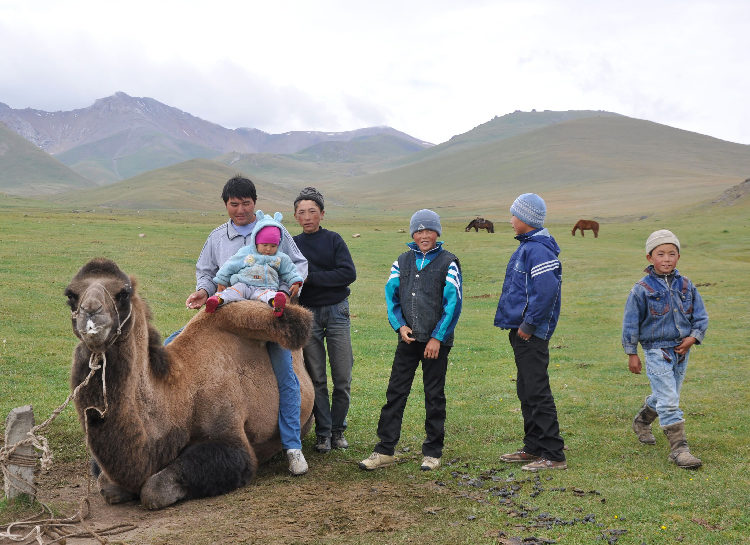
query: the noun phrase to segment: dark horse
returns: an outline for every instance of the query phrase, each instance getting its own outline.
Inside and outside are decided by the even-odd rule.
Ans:
[[[469,223],[465,229],[466,232],[470,231],[471,228],[474,228],[477,233],[479,229],[486,229],[490,233],[494,233],[494,226],[492,222],[480,217],[478,217]]]
[[[572,231],[572,235],[575,236],[576,230],[580,230],[582,238],[584,235],[584,230],[592,230],[594,234],[595,238],[597,238],[599,229],[599,223],[593,220],[586,220],[580,219],[574,226]]]

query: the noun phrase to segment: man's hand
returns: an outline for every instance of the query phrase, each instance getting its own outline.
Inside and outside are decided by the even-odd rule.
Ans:
[[[186,307],[190,309],[200,309],[205,303],[208,298],[208,293],[203,289],[201,289],[188,296],[186,300]]]
[[[401,339],[408,344],[416,340],[412,335],[413,334],[412,329],[408,326],[404,325],[399,328],[399,334]]]
[[[642,369],[642,363],[640,357],[636,354],[629,354],[628,357],[628,365],[630,372],[636,374],[640,374]]]
[[[425,359],[435,359],[438,357],[441,344],[437,339],[431,338],[427,343],[425,348],[424,355]]]
[[[680,355],[685,355],[689,351],[690,347],[696,343],[697,339],[693,337],[689,336],[683,339],[679,345],[675,348],[675,352]]]
[[[300,290],[300,288],[302,284],[298,282],[296,282],[290,286],[289,291],[290,299],[293,298],[297,297]]]

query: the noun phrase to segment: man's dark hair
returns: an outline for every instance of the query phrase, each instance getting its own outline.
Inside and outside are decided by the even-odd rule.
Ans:
[[[257,194],[255,186],[253,182],[247,178],[237,175],[227,181],[222,192],[222,198],[225,204],[225,206],[230,198],[249,198],[256,202],[257,200]]]
[[[314,187],[308,186],[303,189],[295,200],[294,203],[294,209],[296,214],[298,203],[302,200],[310,200],[315,202],[318,206],[321,212],[324,210],[324,199],[322,194]]]

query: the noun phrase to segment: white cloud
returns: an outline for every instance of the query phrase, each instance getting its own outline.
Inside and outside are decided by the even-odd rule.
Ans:
[[[426,140],[440,142],[494,117],[518,109],[603,109],[750,144],[750,126],[745,101],[750,92],[750,73],[745,68],[745,36],[750,18],[750,4],[743,1],[668,0],[657,3],[640,0],[623,3],[583,1],[434,1],[361,3],[340,1],[302,2],[184,1],[109,3],[84,0],[23,2],[13,0],[0,3],[0,100],[12,106],[52,110],[80,108],[116,91],[151,97],[227,127],[249,126],[272,132],[292,130],[345,130],[371,125],[388,125]]]

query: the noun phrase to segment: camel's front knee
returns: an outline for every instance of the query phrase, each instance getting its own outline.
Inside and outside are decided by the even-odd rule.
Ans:
[[[173,463],[164,469],[149,477],[141,489],[140,497],[142,505],[148,509],[159,509],[173,504],[187,496],[187,489],[181,484],[180,480],[181,473]]]

